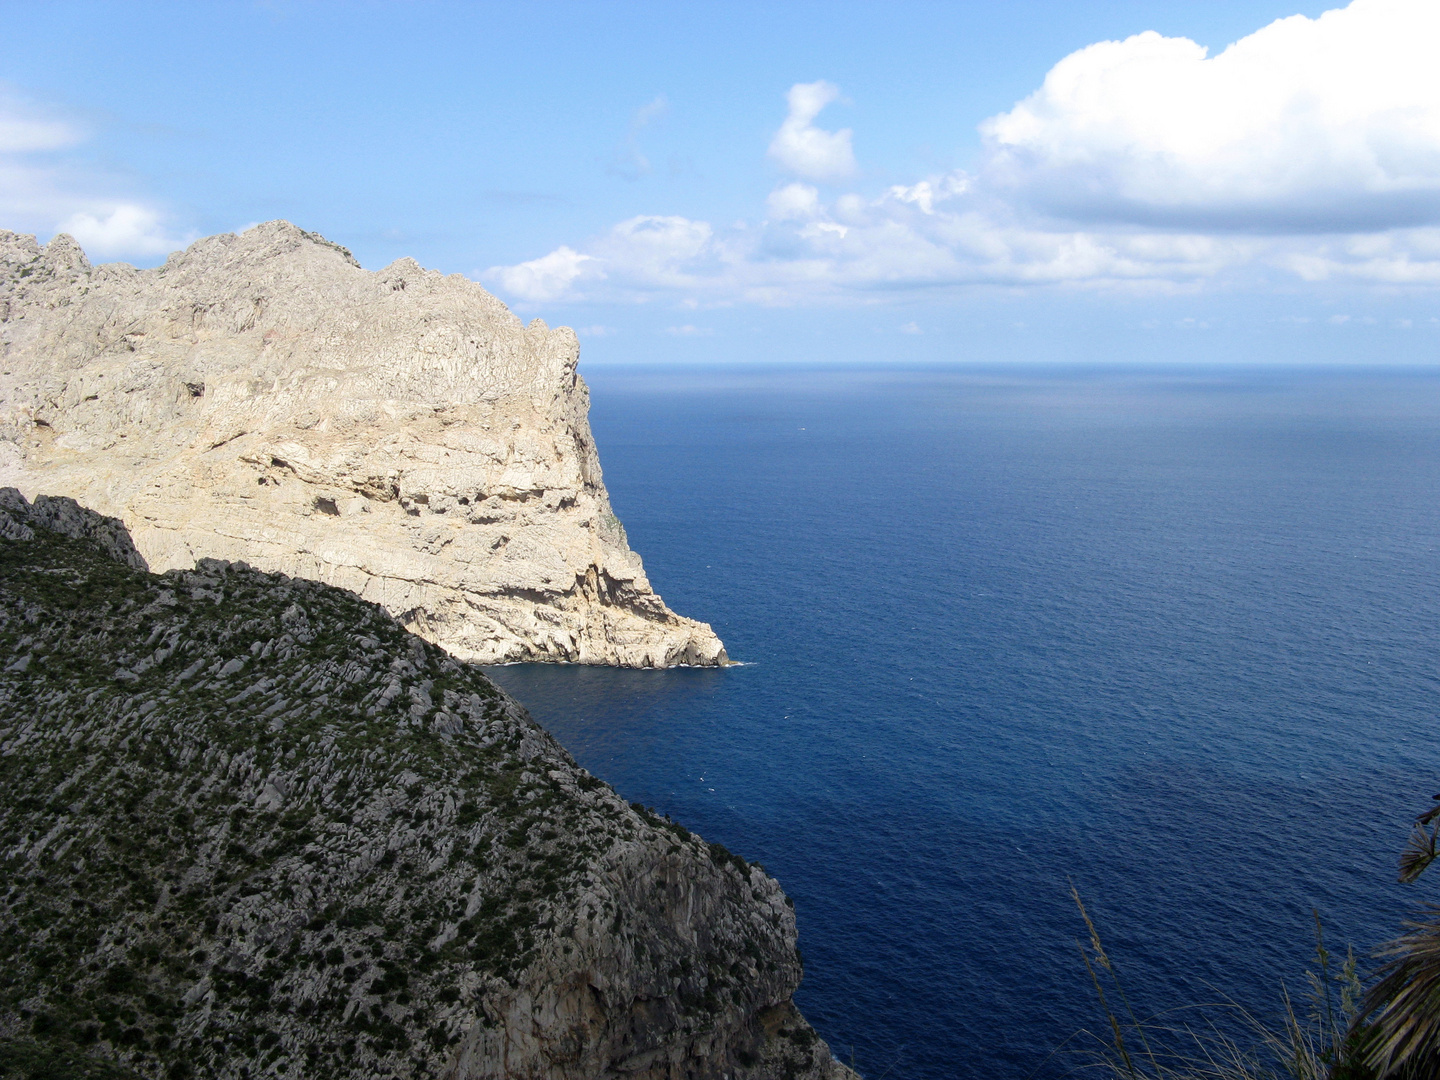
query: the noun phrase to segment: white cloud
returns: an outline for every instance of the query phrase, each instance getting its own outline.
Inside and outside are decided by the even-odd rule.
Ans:
[[[906,335],[921,335],[925,332],[916,322],[911,321],[904,324],[899,328],[899,332]]]
[[[509,267],[494,267],[482,274],[484,278],[497,280],[508,293],[523,300],[538,302],[553,300],[565,295],[586,270],[586,264],[596,262],[595,258],[575,251],[567,246],[562,246],[547,255]]]
[[[649,268],[655,273],[663,276],[681,261],[694,258],[705,250],[713,234],[712,226],[677,216],[641,215],[622,222],[614,227],[599,249],[614,258],[621,258]]]
[[[666,95],[660,94],[638,110],[633,117],[624,143],[618,149],[609,171],[628,180],[637,180],[653,171],[650,159],[640,150],[639,137],[642,131],[668,114],[670,107]]]
[[[1277,254],[1276,262],[1306,282],[1359,281],[1388,285],[1440,286],[1440,228],[1428,227],[1309,239],[1293,243]]]
[[[713,334],[713,329],[709,328],[699,327],[690,324],[686,324],[681,326],[675,326],[667,327],[665,332],[673,336],[687,337],[700,336],[709,336]]]
[[[1045,211],[1077,221],[1114,221],[1150,226],[1271,232],[1350,231],[1415,225],[1440,219],[1440,78],[1435,77],[1440,7],[1434,0],[1357,0],[1314,19],[1297,16],[1276,21],[1211,57],[1193,41],[1151,33],[1091,45],[1058,62],[1035,93],[981,127],[989,156],[982,173],[990,187]]]
[[[81,145],[87,137],[75,123],[55,116],[0,85],[0,227],[33,232],[44,238],[56,232],[70,232],[93,259],[159,256],[181,247],[193,237],[175,236],[166,226],[164,214],[157,208],[135,199],[118,198],[114,196],[115,180],[67,158],[62,152]]]
[[[184,242],[168,234],[157,211],[135,204],[119,204],[104,210],[77,212],[61,223],[59,231],[70,233],[91,256],[102,258],[124,255],[144,256],[165,254],[184,246]]]
[[[822,80],[812,83],[795,84],[787,94],[788,114],[770,143],[769,156],[793,174],[809,179],[823,182],[843,179],[853,174],[856,167],[851,143],[852,133],[850,129],[828,132],[814,126],[813,122],[825,106],[839,98],[841,92],[835,85]]]
[[[670,108],[667,97],[663,94],[659,94],[636,112],[632,125],[633,129],[638,130],[647,126],[668,114]]]
[[[1041,230],[1021,223],[1000,221],[969,206],[937,203],[931,213],[887,193],[872,201],[848,195],[827,206],[798,184],[771,194],[771,216],[755,225],[740,224],[719,232],[706,222],[679,217],[639,217],[623,222],[583,247],[595,261],[539,295],[525,276],[531,267],[554,261],[570,268],[581,255],[566,246],[532,263],[492,269],[486,277],[519,299],[558,298],[609,301],[670,299],[694,305],[740,302],[780,305],[847,297],[873,303],[914,290],[981,284],[1026,285],[1072,283],[1172,288],[1204,279],[1227,266],[1247,261],[1258,242],[1250,238],[1104,233],[1070,229]]]
[[[807,220],[815,218],[820,212],[819,192],[815,187],[796,182],[777,189],[771,193],[767,200],[767,207],[770,219],[776,221],[799,220]]]
[[[576,249],[562,248],[541,260],[594,258],[548,294],[595,300],[668,300],[692,307],[734,303],[881,302],[916,291],[988,286],[1193,291],[1210,284],[1267,288],[1277,283],[1360,283],[1391,288],[1440,288],[1440,85],[1431,53],[1440,37],[1440,3],[1435,0],[1355,0],[1348,8],[1274,22],[1211,57],[1196,43],[1151,33],[1090,46],[1060,60],[1034,94],[981,125],[984,147],[977,168],[890,186],[873,195],[849,190],[827,200],[814,184],[854,172],[849,131],[822,132],[812,122],[840,91],[828,82],[795,85],[788,95],[788,113],[768,152],[802,180],[784,182],[769,194],[759,220],[723,228],[675,215],[633,217]],[[513,267],[491,272],[508,289]]]
[[[885,197],[896,202],[911,204],[926,214],[934,214],[935,203],[963,194],[972,187],[970,179],[964,173],[957,173],[931,180],[923,180],[911,186],[895,185],[886,190]]]

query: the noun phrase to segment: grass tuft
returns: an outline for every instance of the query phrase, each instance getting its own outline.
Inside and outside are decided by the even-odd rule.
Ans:
[[[1088,933],[1088,942],[1077,942],[1105,1021],[1104,1034],[1082,1028],[1061,1051],[1076,1060],[1077,1071],[1125,1080],[1376,1080],[1376,1075],[1358,1062],[1360,1041],[1352,1032],[1363,990],[1353,949],[1337,969],[1326,946],[1319,914],[1315,912],[1317,970],[1306,971],[1311,1006],[1302,1021],[1285,987],[1281,986],[1282,1016],[1278,1026],[1267,1024],[1241,1005],[1218,994],[1217,1000],[1141,1016],[1131,1005],[1118,970],[1074,885],[1070,890]]]

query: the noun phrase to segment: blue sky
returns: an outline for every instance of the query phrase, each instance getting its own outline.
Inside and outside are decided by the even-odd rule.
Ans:
[[[408,254],[427,266],[478,278],[523,314],[578,327],[587,361],[898,360],[1434,362],[1440,352],[1440,7],[1429,0],[1358,0],[1347,8],[1300,2],[1185,2],[831,3],[818,4],[0,3],[6,46],[0,65],[0,226],[41,235],[73,231],[95,258],[152,264],[193,238],[281,216],[347,245],[369,269]]]

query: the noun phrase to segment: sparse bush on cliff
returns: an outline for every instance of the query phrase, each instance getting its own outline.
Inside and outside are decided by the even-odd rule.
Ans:
[[[510,1075],[719,1075],[738,1080],[846,1080],[822,1042],[797,1047],[785,1032],[811,1032],[789,999],[801,973],[792,911],[774,880],[652,813],[639,814],[580,766],[482,673],[413,636],[375,605],[329,586],[205,559],[193,570],[151,575],[91,535],[107,522],[64,499],[30,505],[13,489],[0,488],[0,1080],[245,1080],[259,1076],[491,1080]]]

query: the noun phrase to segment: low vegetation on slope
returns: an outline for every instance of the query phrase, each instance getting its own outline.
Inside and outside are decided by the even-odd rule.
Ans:
[[[380,609],[336,588],[213,561],[158,577],[142,570],[119,524],[43,496],[32,509],[11,489],[0,493],[0,1067],[24,1076],[291,1077],[831,1077],[844,1073],[788,1001],[800,977],[793,914],[777,884],[759,869],[620,798],[581,768],[484,675],[408,633]]]

